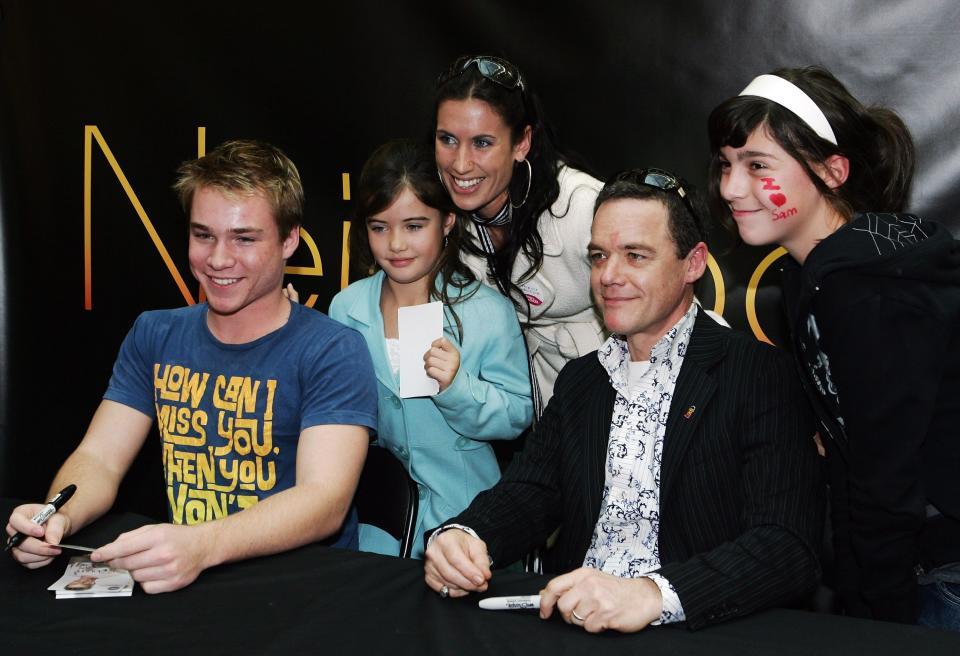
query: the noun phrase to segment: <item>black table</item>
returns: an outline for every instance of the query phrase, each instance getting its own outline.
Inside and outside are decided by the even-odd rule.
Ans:
[[[476,596],[443,600],[424,586],[421,563],[312,545],[291,552],[210,569],[188,588],[172,593],[147,596],[138,586],[131,598],[59,599],[45,589],[64,573],[67,553],[44,569],[27,571],[8,557],[0,559],[0,644],[3,654],[109,654],[113,653],[220,654],[496,654],[666,654],[679,655],[814,654],[960,655],[960,635],[921,628],[789,610],[773,610],[694,632],[680,626],[653,628],[629,636],[613,632],[592,636],[555,618],[542,622],[534,611],[480,611]],[[68,541],[95,546],[145,522],[143,516],[110,515]],[[496,572],[489,595],[535,594],[548,579],[515,572]],[[0,499],[0,512],[7,518],[13,502]]]

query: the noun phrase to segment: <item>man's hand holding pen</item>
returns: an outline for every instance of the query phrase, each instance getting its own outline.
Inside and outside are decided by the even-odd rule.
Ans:
[[[71,525],[69,516],[58,511],[71,497],[77,488],[70,484],[46,504],[24,504],[15,508],[11,515],[6,528],[8,536],[6,550],[12,549],[13,558],[26,567],[33,569],[49,564],[62,551],[57,546],[70,531]]]

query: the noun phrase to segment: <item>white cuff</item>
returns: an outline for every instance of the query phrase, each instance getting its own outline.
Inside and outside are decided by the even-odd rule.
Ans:
[[[652,572],[645,575],[645,577],[651,580],[657,585],[660,590],[662,598],[662,611],[659,619],[651,623],[653,626],[685,621],[685,613],[678,596],[672,585],[662,575]]]
[[[476,539],[480,540],[478,534],[472,529],[466,526],[454,523],[438,527],[430,536],[427,541],[426,548],[430,547],[438,535],[443,532],[452,529],[458,529],[465,532]]]

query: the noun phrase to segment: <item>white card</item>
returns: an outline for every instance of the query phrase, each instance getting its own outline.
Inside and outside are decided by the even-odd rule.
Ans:
[[[433,341],[443,336],[443,304],[439,301],[415,306],[400,307],[398,311],[398,328],[400,348],[400,398],[431,396],[439,394],[439,383],[427,375],[424,368],[424,356],[431,347]]]
[[[59,543],[61,544],[53,545],[63,549],[72,550],[86,552],[94,552],[95,548],[88,547],[79,545],[68,544],[64,543]]]

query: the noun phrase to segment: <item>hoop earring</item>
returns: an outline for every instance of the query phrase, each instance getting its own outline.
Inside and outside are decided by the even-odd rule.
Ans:
[[[527,165],[528,171],[528,181],[526,191],[524,196],[522,200],[519,204],[514,204],[510,200],[511,207],[514,209],[518,209],[522,207],[526,202],[530,192],[532,183],[532,166],[529,160],[525,158],[523,161]]]

